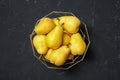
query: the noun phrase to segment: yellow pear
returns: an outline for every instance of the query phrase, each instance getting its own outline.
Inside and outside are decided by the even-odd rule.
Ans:
[[[61,46],[61,47],[55,50],[53,50],[50,60],[50,62],[56,65],[56,66],[60,66],[64,64],[66,62],[67,58],[70,53],[70,49],[66,46]]]
[[[35,36],[34,36],[33,40],[33,44],[36,50],[39,54],[46,54],[48,49],[45,38],[47,37],[44,35],[37,35]]]
[[[62,31],[65,33],[71,37],[71,35],[74,33],[70,33],[64,30]]]
[[[68,34],[64,32],[63,35],[63,45],[68,45],[70,41],[70,36]]]
[[[63,31],[62,27],[58,25],[52,30],[52,31],[47,34],[46,38],[46,42],[49,48],[55,49],[59,48],[62,43]]]
[[[77,34],[73,34],[71,37],[70,44],[69,48],[70,46],[71,52],[74,56],[75,55],[83,55],[84,52],[86,48],[86,46],[85,42],[82,37],[79,33],[75,33]]]
[[[74,60],[74,55],[70,54],[69,53],[68,60]]]
[[[60,25],[59,20],[59,18],[54,18],[53,21],[55,25]]]
[[[73,16],[63,16],[59,17],[60,21],[60,25],[61,23],[63,27],[67,32],[72,33],[77,33],[79,29],[81,23],[79,19],[77,17]]]
[[[50,60],[52,51],[53,51],[53,49],[49,49],[47,53],[47,54],[44,55],[45,59]]]
[[[38,34],[46,34],[52,30],[55,26],[55,25],[52,19],[46,17],[41,19],[40,20],[40,21],[35,27],[34,31]]]

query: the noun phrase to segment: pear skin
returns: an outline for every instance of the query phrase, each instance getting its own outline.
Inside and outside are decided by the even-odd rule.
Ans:
[[[60,25],[59,20],[59,18],[54,18],[53,21],[56,26],[59,25]]]
[[[50,60],[52,51],[53,51],[53,49],[49,49],[47,53],[47,54],[44,55],[45,59]]]
[[[46,42],[49,48],[54,49],[55,49],[59,48],[62,43],[63,31],[62,27],[58,25],[52,30],[52,31],[47,34],[46,38]]]
[[[35,27],[34,31],[38,34],[46,34],[52,30],[55,26],[55,25],[52,19],[45,17],[46,18],[42,18],[40,21]]]
[[[60,18],[59,16],[60,22],[60,24],[64,24],[62,25],[65,30],[70,33],[77,33],[79,29],[81,23],[79,19],[77,17],[73,16],[61,16]]]
[[[64,32],[63,35],[63,45],[68,45],[70,41],[70,36],[68,34]]]
[[[44,35],[37,35],[35,36],[34,36],[33,40],[33,44],[39,54],[46,54],[48,49],[45,38],[47,37]]]
[[[69,53],[68,60],[74,60],[74,55],[70,54]]]
[[[79,33],[75,33],[77,34],[73,34],[71,37],[70,44],[69,46],[71,50],[72,55],[83,55],[86,48],[86,44],[82,37]]]
[[[70,54],[70,49],[66,46],[61,46],[61,47],[53,51],[50,59],[50,62],[56,65],[56,66],[60,66],[64,64],[65,63],[67,59],[69,54]]]

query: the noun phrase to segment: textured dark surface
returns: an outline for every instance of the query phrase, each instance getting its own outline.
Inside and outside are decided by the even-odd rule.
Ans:
[[[0,80],[120,80],[120,26],[120,1],[118,0],[0,0],[0,54]],[[91,40],[91,44],[84,61],[78,64],[69,70],[65,71],[61,70],[52,70],[48,69],[34,57],[33,56],[29,38],[29,34],[31,33],[35,23],[38,19],[52,11],[66,11],[73,12],[73,13],[84,21],[85,21],[88,26],[88,30],[90,35]]]

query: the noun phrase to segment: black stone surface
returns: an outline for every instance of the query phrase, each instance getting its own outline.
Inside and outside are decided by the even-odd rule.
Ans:
[[[120,0],[0,0],[0,80],[120,80],[120,26]],[[90,36],[91,42],[91,44],[84,61],[78,64],[69,70],[66,71],[62,70],[52,70],[48,69],[33,56],[29,38],[29,35],[34,27],[36,20],[47,14],[52,11],[67,11],[72,12],[82,20],[86,22]]]

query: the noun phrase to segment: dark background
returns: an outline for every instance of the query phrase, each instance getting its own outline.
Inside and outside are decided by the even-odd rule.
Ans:
[[[0,0],[0,80],[120,80],[120,26],[120,0]],[[47,14],[52,11],[65,11],[72,12],[78,17],[82,20],[86,22],[90,36],[91,42],[90,46],[84,61],[76,65],[72,68],[71,69],[66,71],[62,70],[52,70],[48,69],[34,57],[32,53],[32,49],[30,44],[29,35],[32,31],[34,27],[36,21],[43,16]]]

